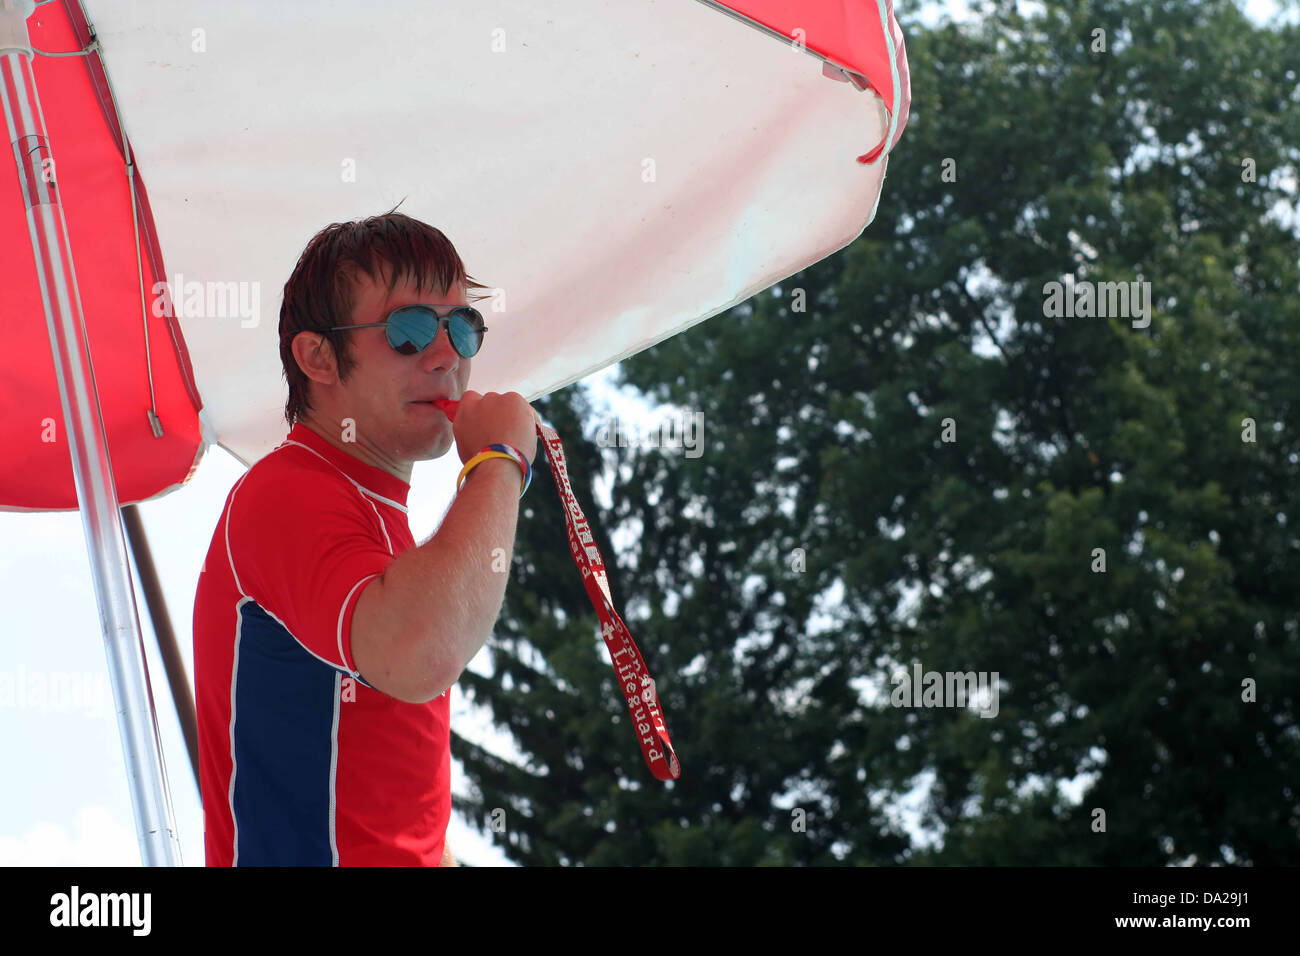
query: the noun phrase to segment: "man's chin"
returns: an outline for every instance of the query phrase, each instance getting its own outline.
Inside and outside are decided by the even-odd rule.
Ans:
[[[429,461],[441,458],[455,445],[453,436],[437,435],[432,437],[422,436],[423,440],[418,439],[410,443],[410,461]]]

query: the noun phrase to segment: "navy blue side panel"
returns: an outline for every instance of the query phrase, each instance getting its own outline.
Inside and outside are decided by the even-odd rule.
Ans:
[[[234,706],[234,808],[237,866],[333,865],[330,837],[330,782],[336,670],[308,653],[285,629],[252,600],[242,605]]]

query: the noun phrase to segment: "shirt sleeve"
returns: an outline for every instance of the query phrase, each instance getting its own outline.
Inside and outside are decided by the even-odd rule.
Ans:
[[[268,468],[259,474],[251,469],[233,495],[226,516],[227,550],[238,589],[284,625],[291,635],[310,653],[335,668],[359,678],[351,648],[351,618],[364,587],[385,570],[395,557],[380,517],[370,500],[340,474],[322,469],[304,468],[289,481]]]

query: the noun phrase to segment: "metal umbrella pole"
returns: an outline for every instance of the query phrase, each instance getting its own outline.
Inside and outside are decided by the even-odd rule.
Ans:
[[[24,204],[49,336],[97,604],[99,608],[142,861],[146,866],[180,865],[180,853],[158,731],[99,401],[94,381],[69,241],[32,67],[32,51],[26,21],[35,8],[31,0],[0,0],[0,94]]]
[[[138,506],[129,504],[121,509],[128,541],[167,676],[172,698],[188,752],[196,786],[200,786],[195,702],[175,635]]]

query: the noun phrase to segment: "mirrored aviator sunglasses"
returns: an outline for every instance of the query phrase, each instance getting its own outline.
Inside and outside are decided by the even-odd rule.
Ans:
[[[387,341],[398,354],[413,355],[424,350],[435,340],[442,325],[447,324],[449,338],[456,352],[463,357],[473,357],[479,350],[487,328],[480,313],[472,307],[460,306],[452,308],[447,315],[440,318],[431,306],[414,305],[402,307],[390,313],[385,323]]]

